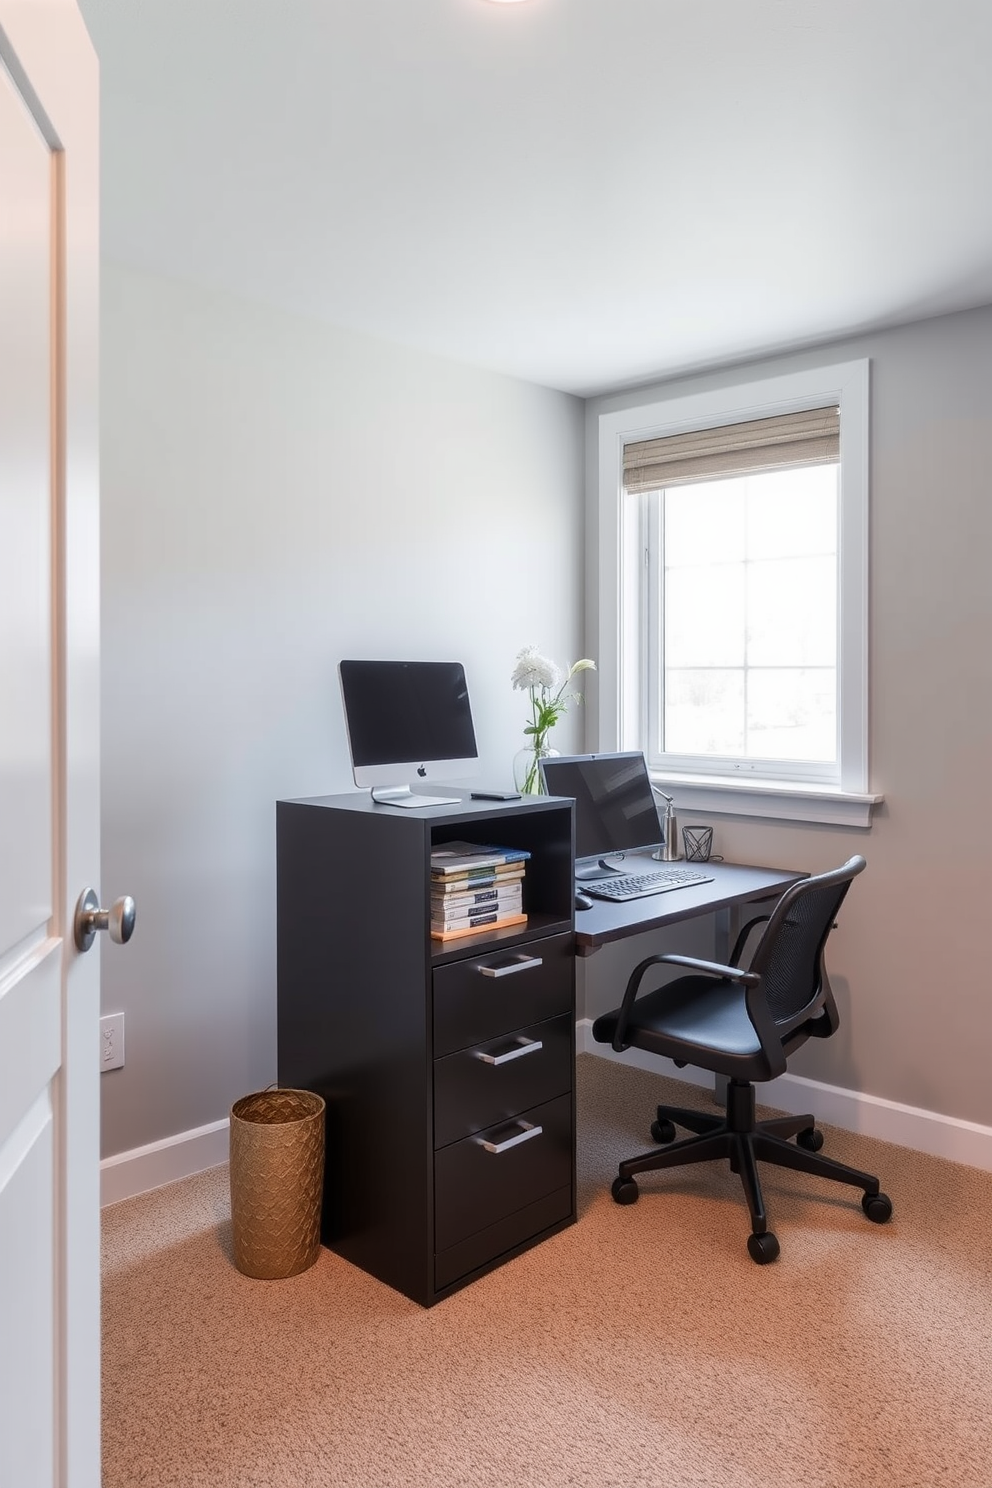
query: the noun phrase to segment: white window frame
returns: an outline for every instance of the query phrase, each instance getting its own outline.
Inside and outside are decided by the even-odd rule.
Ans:
[[[839,784],[827,785],[763,776],[745,779],[707,774],[656,775],[674,787],[680,809],[868,826],[872,807],[883,798],[869,791],[868,688],[869,414],[869,363],[866,359],[784,374],[602,414],[599,419],[599,570],[598,729],[600,750],[643,748],[647,733],[642,639],[646,632],[643,532],[640,521],[629,519],[622,483],[624,445],[629,443],[823,406],[835,401],[840,410],[839,548],[838,558]]]

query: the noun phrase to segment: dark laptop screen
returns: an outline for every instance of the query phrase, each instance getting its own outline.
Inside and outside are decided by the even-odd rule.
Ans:
[[[541,766],[548,792],[553,795],[575,797],[576,860],[602,856],[657,844],[661,838],[659,820],[643,754],[638,751],[608,754],[549,758],[542,761]]]

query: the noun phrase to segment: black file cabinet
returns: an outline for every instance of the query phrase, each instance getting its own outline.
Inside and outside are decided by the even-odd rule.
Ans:
[[[278,1083],[315,1090],[327,1101],[327,1144],[322,1239],[331,1249],[423,1305],[432,1304],[575,1220],[573,848],[572,802],[554,798],[415,809],[374,806],[367,795],[357,794],[277,803]],[[527,924],[442,942],[429,938],[431,850],[453,839],[528,849],[523,890]]]

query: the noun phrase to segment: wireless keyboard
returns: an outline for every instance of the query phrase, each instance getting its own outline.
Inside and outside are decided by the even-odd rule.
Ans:
[[[668,867],[635,875],[624,875],[593,882],[581,880],[576,887],[592,896],[615,902],[632,900],[684,887],[713,881],[713,876],[696,870]]]

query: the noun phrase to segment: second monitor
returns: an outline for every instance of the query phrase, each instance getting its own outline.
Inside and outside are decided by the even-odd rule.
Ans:
[[[643,752],[622,752],[542,759],[540,767],[548,793],[575,798],[576,878],[579,883],[611,876],[623,870],[602,862],[603,858],[659,844],[661,828]]]

